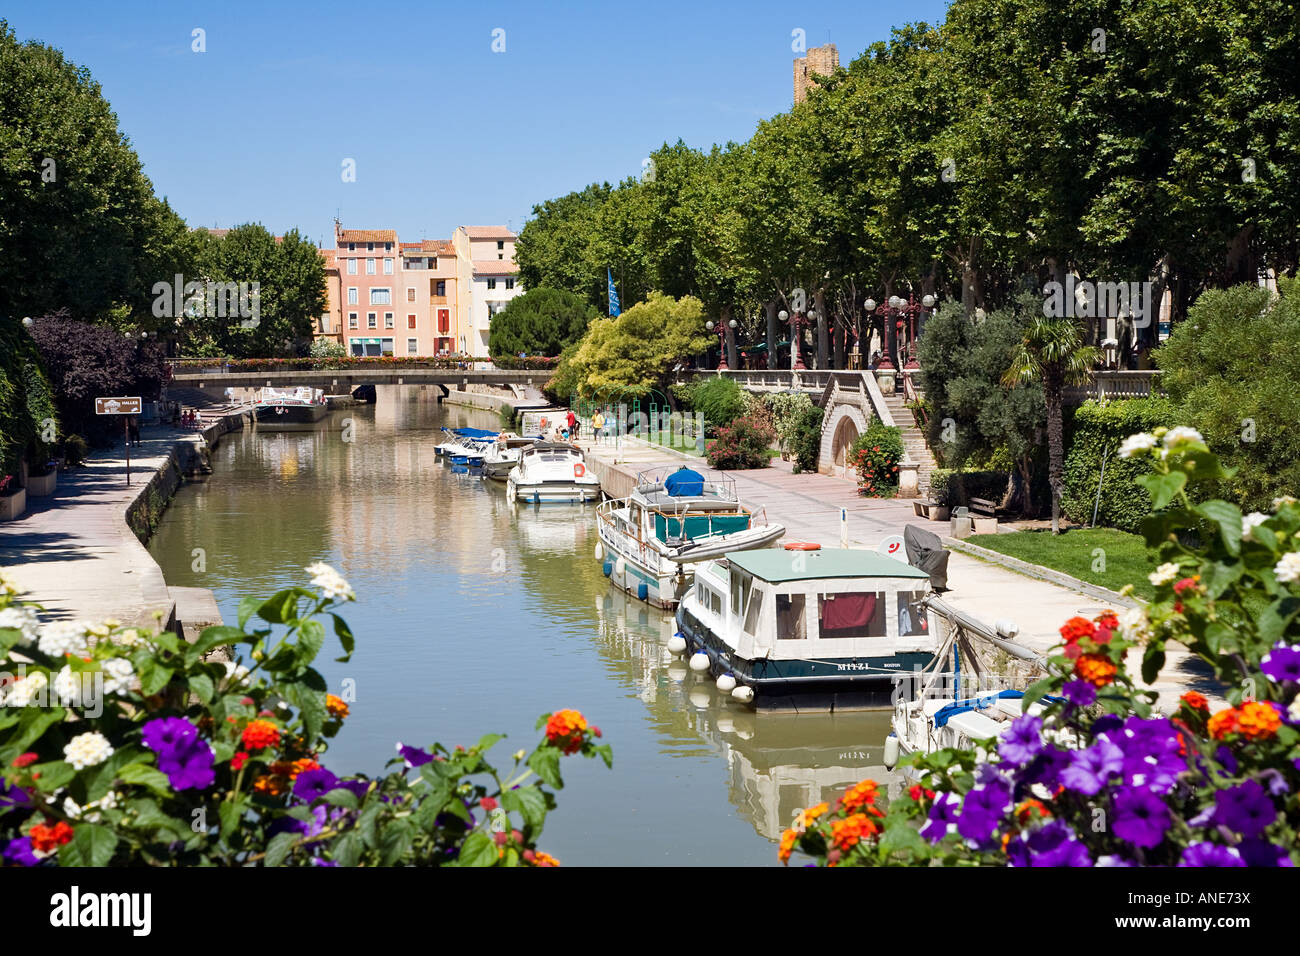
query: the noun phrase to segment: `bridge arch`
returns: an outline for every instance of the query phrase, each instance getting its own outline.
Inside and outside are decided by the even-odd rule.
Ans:
[[[842,403],[834,406],[828,413],[823,427],[818,469],[820,473],[852,478],[855,469],[848,460],[848,453],[853,443],[867,428],[869,424],[862,410],[855,404]]]

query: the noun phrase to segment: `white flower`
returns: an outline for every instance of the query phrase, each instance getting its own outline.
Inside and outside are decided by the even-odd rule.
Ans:
[[[1275,512],[1285,505],[1289,505],[1296,504],[1298,500],[1294,497],[1289,495],[1286,495],[1272,499],[1272,507]]]
[[[53,690],[58,702],[64,705],[78,705],[82,703],[82,679],[80,673],[74,673],[69,666],[65,665],[58,673],[53,682]]]
[[[1120,458],[1127,458],[1155,447],[1158,442],[1153,435],[1144,432],[1131,435],[1121,444],[1118,454]]]
[[[1140,642],[1150,635],[1150,624],[1145,611],[1142,607],[1136,606],[1129,609],[1119,616],[1119,630],[1122,637],[1127,641]]]
[[[1203,436],[1195,429],[1185,426],[1177,426],[1168,430],[1163,437],[1163,442],[1165,447],[1172,450],[1193,442],[1204,443]]]
[[[25,605],[15,605],[0,610],[0,628],[12,628],[20,631],[22,636],[19,642],[20,646],[28,645],[36,640],[39,630],[39,623],[37,615],[34,609]]]
[[[135,676],[131,662],[124,658],[112,658],[104,661],[102,665],[105,677],[104,689],[107,694],[124,694],[129,692]]]
[[[1300,722],[1300,696],[1296,696],[1288,707],[1288,716],[1291,722]]]
[[[244,666],[231,661],[221,661],[225,668],[227,678],[231,679],[232,685],[241,686],[245,686],[249,683],[246,678],[250,674],[250,670]]]
[[[2,573],[0,573],[0,593],[11,597],[16,596],[19,592],[17,588],[13,583],[12,580]]]
[[[312,576],[312,584],[321,590],[324,597],[331,599],[355,600],[355,593],[347,581],[333,568],[322,562],[316,562],[304,569]]]
[[[64,748],[64,757],[77,771],[103,763],[113,754],[114,750],[105,737],[97,732],[87,732],[74,737]]]
[[[1253,512],[1243,517],[1242,522],[1242,537],[1247,540],[1254,540],[1253,535],[1253,529],[1261,525],[1268,520],[1270,516],[1257,512]]]
[[[62,657],[69,653],[83,657],[89,649],[85,637],[89,625],[83,621],[54,621],[42,626],[38,640],[38,647],[44,653],[52,657]]]
[[[1158,567],[1156,571],[1148,575],[1148,579],[1153,586],[1159,586],[1173,582],[1177,578],[1180,571],[1179,566],[1173,563],[1164,563]]]
[[[1300,552],[1291,552],[1284,555],[1274,568],[1274,572],[1278,580],[1285,583],[1289,583],[1300,580]]]
[[[48,676],[43,672],[37,671],[16,680],[10,687],[4,701],[6,707],[25,707],[44,702],[44,696],[49,684]]]
[[[66,797],[63,803],[63,810],[64,814],[74,819],[84,818],[88,822],[94,823],[99,821],[101,816],[98,810],[103,809],[117,809],[119,801],[119,795],[111,790],[98,800],[90,802],[84,806],[80,806],[70,797]]]
[[[115,635],[114,642],[120,646],[128,648],[133,648],[138,646],[144,642],[144,639],[138,630],[134,628],[128,628]]]

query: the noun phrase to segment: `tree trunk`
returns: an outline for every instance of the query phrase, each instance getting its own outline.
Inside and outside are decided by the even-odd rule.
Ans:
[[[816,325],[817,347],[817,369],[825,369],[828,365],[828,345],[827,320],[824,289],[818,288],[814,294],[814,304],[818,317]]]
[[[767,356],[767,367],[773,369],[777,368],[776,362],[778,349],[776,344],[780,337],[778,328],[777,311],[777,304],[776,300],[769,300],[765,305]]]
[[[724,331],[724,338],[728,368],[735,369],[738,365],[738,357],[734,330],[730,328],[730,320],[732,316],[732,309],[729,304],[722,307],[720,320]]]
[[[1049,482],[1052,500],[1051,507],[1051,528],[1053,534],[1060,534],[1060,504],[1063,488],[1063,412],[1062,387],[1060,383],[1052,382],[1044,382],[1044,389],[1047,418],[1047,425],[1049,449]]]

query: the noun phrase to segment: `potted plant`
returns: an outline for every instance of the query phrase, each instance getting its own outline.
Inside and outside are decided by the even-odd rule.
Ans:
[[[26,489],[18,486],[16,476],[7,474],[0,478],[0,520],[12,520],[24,513],[26,505]]]
[[[57,486],[57,473],[58,459],[50,458],[43,463],[39,463],[31,466],[26,487],[27,493],[33,497],[41,497],[53,494]]]

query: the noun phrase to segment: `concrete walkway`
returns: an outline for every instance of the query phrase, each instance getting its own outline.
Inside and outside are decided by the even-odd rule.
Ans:
[[[887,536],[902,535],[905,526],[913,523],[944,536],[949,524],[916,518],[910,499],[870,499],[858,495],[855,481],[819,474],[793,474],[791,463],[774,460],[769,468],[726,472],[734,479],[741,501],[755,510],[764,509],[769,520],[786,526],[786,540],[813,541],[825,547],[838,547],[841,540],[841,508],[847,517],[849,546],[875,549]],[[1056,584],[1031,578],[1004,567],[964,554],[950,552],[948,583],[951,590],[942,596],[946,602],[991,625],[1006,618],[1019,626],[1018,642],[1043,654],[1060,643],[1059,628],[1073,615],[1094,617],[1109,606],[1119,614],[1125,609]],[[618,451],[583,440],[581,444],[605,486],[607,474],[615,486],[629,487],[637,471],[672,470],[683,464],[708,466],[700,459],[686,459],[636,439],[624,439]],[[1195,688],[1214,701],[1221,699],[1205,668],[1184,649],[1170,649],[1166,666],[1153,688],[1159,693],[1159,707],[1168,713],[1176,708],[1179,694]],[[1130,656],[1129,673],[1140,675],[1140,656]]]

